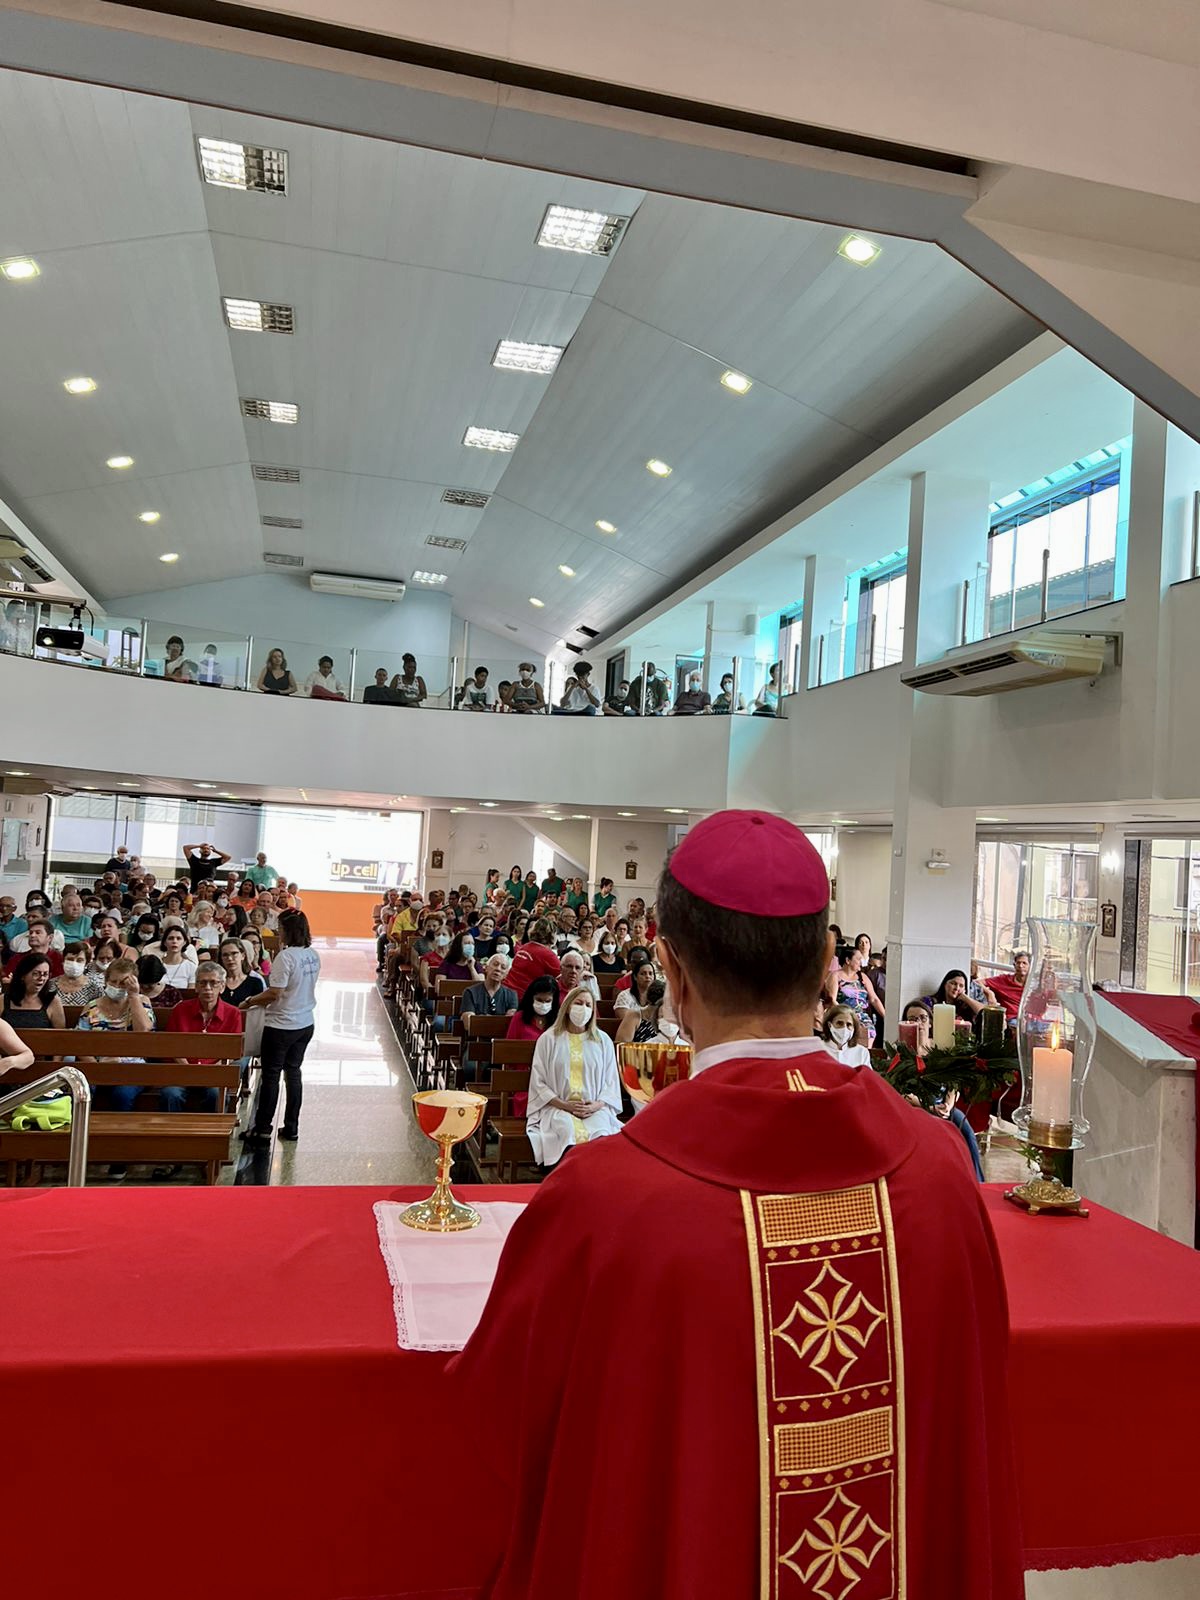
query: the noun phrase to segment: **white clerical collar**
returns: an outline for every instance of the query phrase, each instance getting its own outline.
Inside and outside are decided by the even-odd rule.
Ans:
[[[800,1053],[811,1051],[826,1051],[828,1047],[825,1041],[815,1036],[804,1038],[770,1039],[746,1039],[731,1041],[703,1049],[696,1053],[691,1064],[690,1076],[694,1077],[708,1068],[736,1059],[788,1059]]]

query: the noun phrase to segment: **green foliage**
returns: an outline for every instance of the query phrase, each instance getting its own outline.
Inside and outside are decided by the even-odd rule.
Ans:
[[[908,1047],[885,1042],[880,1050],[871,1053],[874,1070],[904,1096],[915,1098],[922,1107],[929,1110],[953,1089],[963,1106],[990,1101],[997,1092],[1019,1081],[1019,1064],[1007,1042],[980,1044],[972,1040],[956,1044],[951,1049],[933,1048],[922,1058]]]

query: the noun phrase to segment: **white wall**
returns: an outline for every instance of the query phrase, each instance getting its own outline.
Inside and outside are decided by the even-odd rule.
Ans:
[[[880,832],[842,829],[838,831],[837,890],[834,917],[848,940],[852,940],[860,931],[869,933],[876,949],[886,943],[888,930],[892,837],[890,830]]]
[[[309,588],[306,576],[270,573],[112,599],[107,608],[113,615],[148,618],[197,629],[197,634],[223,630],[232,635],[252,635],[267,646],[270,637],[311,644],[315,651],[356,648],[398,654],[410,649],[414,654],[442,658],[450,654],[451,597],[410,587],[403,601],[395,604],[316,594]]]
[[[601,877],[612,877],[618,905],[623,911],[634,896],[644,898],[648,906],[653,903],[657,892],[657,882],[667,854],[669,824],[639,817],[630,819],[602,820],[599,824],[597,886]],[[626,879],[626,864],[630,859],[637,863],[636,878]]]

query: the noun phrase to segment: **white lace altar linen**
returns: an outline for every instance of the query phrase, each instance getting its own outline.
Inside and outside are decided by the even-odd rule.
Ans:
[[[514,1203],[475,1204],[482,1218],[478,1228],[460,1233],[434,1234],[410,1229],[399,1220],[406,1205],[378,1201],[374,1206],[380,1245],[392,1287],[398,1342],[402,1349],[420,1351],[461,1351],[480,1320],[507,1234],[526,1206]]]

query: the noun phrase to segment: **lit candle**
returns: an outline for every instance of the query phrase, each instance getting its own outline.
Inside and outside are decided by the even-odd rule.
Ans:
[[[1033,1086],[1031,1120],[1044,1123],[1071,1123],[1071,1081],[1073,1058],[1071,1050],[1058,1047],[1059,1036],[1058,1028],[1051,1030],[1051,1048],[1034,1048],[1032,1055]]]
[[[950,1049],[954,1046],[955,1034],[956,1008],[950,1004],[935,1004],[933,1008],[933,1018],[932,1041],[935,1048]]]
[[[907,1048],[915,1054],[919,1048],[920,1028],[920,1022],[901,1022],[898,1027],[899,1045]]]

